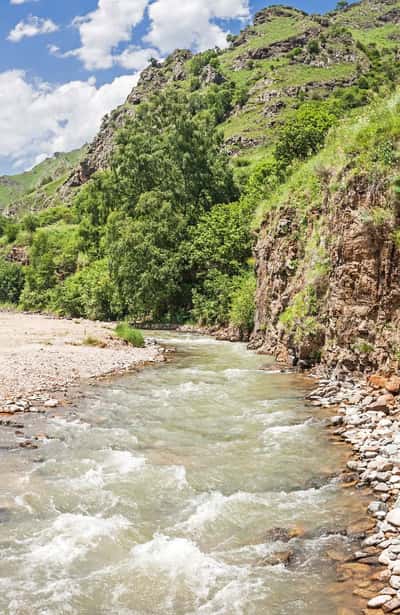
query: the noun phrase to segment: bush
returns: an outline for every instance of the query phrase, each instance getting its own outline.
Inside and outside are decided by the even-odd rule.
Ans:
[[[24,273],[22,267],[17,264],[8,262],[1,258],[0,263],[0,303],[6,303],[17,304],[24,286]]]
[[[112,320],[121,315],[121,309],[117,301],[115,287],[110,278],[107,261],[105,260],[97,261],[66,279],[64,283],[59,288],[53,303],[54,309],[61,314],[76,317],[83,317],[96,320]]]
[[[307,46],[308,52],[312,55],[317,55],[320,51],[320,46],[318,41],[316,40],[310,40]]]
[[[83,341],[83,345],[101,348],[105,348],[107,345],[104,341],[100,340],[97,338],[91,336],[87,336]]]
[[[316,153],[324,143],[327,133],[336,121],[336,116],[333,110],[327,104],[305,103],[295,112],[289,117],[280,132],[278,142],[276,146],[275,153],[276,159],[282,164],[288,166],[294,159],[305,159],[311,155]]]
[[[204,281],[202,287],[198,289],[194,289],[192,294],[193,308],[191,314],[194,320],[201,325],[206,325],[227,324],[229,321],[229,313],[231,305],[231,296],[233,289],[233,279],[228,275],[220,272],[212,268],[208,275]]]
[[[232,296],[232,303],[230,313],[230,321],[234,326],[238,327],[243,331],[250,333],[254,326],[255,299],[256,285],[256,280],[253,273],[246,273],[240,280],[237,287]]]
[[[143,335],[141,332],[131,327],[127,322],[123,322],[118,324],[115,329],[115,333],[119,338],[123,340],[127,343],[136,347],[140,348],[144,347],[145,343]]]

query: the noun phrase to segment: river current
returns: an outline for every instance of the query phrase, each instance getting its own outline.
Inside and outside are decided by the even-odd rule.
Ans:
[[[336,615],[339,597],[332,591],[335,581],[334,563],[325,555],[331,550],[346,550],[349,546],[339,531],[361,516],[361,501],[355,490],[342,488],[332,476],[343,468],[344,451],[330,442],[320,413],[303,402],[309,383],[298,375],[275,372],[269,359],[247,351],[244,345],[225,343],[191,335],[155,334],[178,349],[171,362],[88,388],[77,412],[50,420],[46,431],[52,438],[37,450],[1,453],[0,504],[0,614],[16,615]],[[276,554],[290,550],[289,564],[276,563]]]

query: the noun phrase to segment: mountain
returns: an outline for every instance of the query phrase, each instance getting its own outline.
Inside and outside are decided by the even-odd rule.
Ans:
[[[195,322],[212,329],[226,327],[228,338],[251,339],[252,346],[304,367],[319,361],[340,370],[394,369],[400,362],[400,163],[400,0],[365,0],[326,15],[310,15],[293,8],[275,5],[257,13],[253,23],[231,39],[227,50],[210,50],[197,55],[179,49],[163,62],[152,61],[123,105],[105,117],[98,135],[87,149],[62,158],[55,157],[25,175],[2,179],[3,202],[16,217],[0,219],[0,301],[17,301],[24,309],[49,310],[65,315],[104,319],[130,318],[138,321]]]
[[[34,209],[38,207],[42,208],[51,203],[51,198],[65,181],[79,162],[80,158],[84,155],[85,148],[66,153],[57,153],[36,166],[31,170],[17,175],[0,177],[0,210],[7,214],[15,214],[24,210]]]
[[[212,55],[204,53],[194,61],[188,50],[177,50],[163,63],[153,62],[142,74],[138,84],[129,96],[125,104],[104,118],[102,128],[69,183],[72,187],[81,185],[97,170],[107,168],[116,132],[135,111],[141,103],[161,89],[172,86],[185,91],[233,82],[236,89],[236,103],[221,123],[228,151],[235,156],[249,156],[251,160],[262,156],[274,140],[275,128],[300,101],[328,98],[334,91],[360,85],[365,88],[364,78],[373,78],[379,70],[380,58],[374,57],[373,49],[387,56],[388,61],[398,61],[400,10],[400,2],[396,0],[365,0],[359,4],[351,5],[347,10],[325,15],[309,15],[299,10],[283,6],[272,6],[256,14],[252,25],[244,29],[238,36],[230,37],[230,48],[216,54],[217,63]],[[360,96],[360,92],[350,92],[349,95]]]

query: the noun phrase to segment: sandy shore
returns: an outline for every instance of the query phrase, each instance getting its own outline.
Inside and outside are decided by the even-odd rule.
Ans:
[[[110,374],[124,372],[146,363],[163,360],[163,355],[158,346],[150,344],[143,348],[134,348],[117,339],[113,335],[114,324],[79,320],[58,319],[43,315],[0,312],[0,403],[20,396],[25,398],[39,394],[49,397],[74,385]],[[88,338],[98,341],[99,345],[88,345]]]

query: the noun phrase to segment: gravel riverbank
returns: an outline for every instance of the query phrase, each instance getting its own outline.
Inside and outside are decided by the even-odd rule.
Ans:
[[[0,438],[0,445],[7,448],[16,443],[20,446],[33,446],[36,438],[33,417],[61,411],[79,395],[79,385],[116,374],[124,373],[148,364],[166,360],[163,349],[149,339],[143,349],[130,346],[113,335],[114,324],[81,320],[60,319],[44,315],[7,312],[0,312],[0,425],[9,429]],[[11,433],[16,436],[10,440]]]
[[[360,488],[367,487],[371,493],[371,500],[368,507],[371,523],[366,522],[361,551],[354,554],[353,563],[363,574],[364,580],[355,584],[354,592],[366,600],[365,614],[400,613],[400,390],[400,378],[395,376],[387,378],[379,375],[371,375],[368,380],[320,380],[318,388],[308,396],[312,405],[325,407],[338,406],[338,414],[332,418],[333,434],[351,444],[353,451],[352,459],[347,463],[348,479],[353,480]],[[352,567],[339,566],[339,573],[345,581],[352,572]]]

